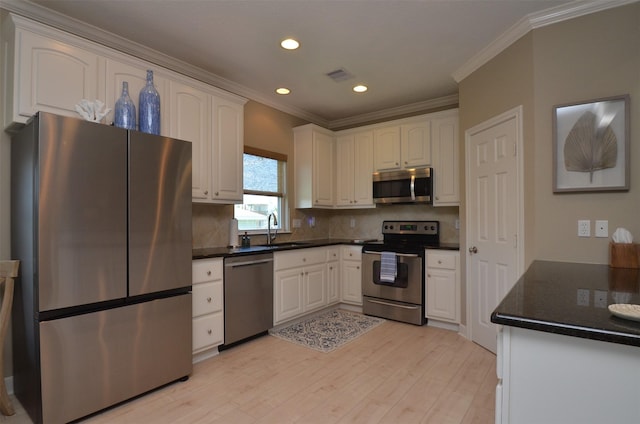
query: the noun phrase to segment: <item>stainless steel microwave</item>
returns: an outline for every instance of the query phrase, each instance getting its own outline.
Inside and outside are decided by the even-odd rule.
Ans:
[[[432,204],[433,192],[433,168],[415,169],[380,172],[373,173],[373,195],[374,203],[386,204],[401,203],[417,203]]]

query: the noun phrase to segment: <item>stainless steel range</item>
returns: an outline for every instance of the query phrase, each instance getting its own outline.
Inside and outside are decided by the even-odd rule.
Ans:
[[[382,226],[383,242],[366,243],[363,247],[362,271],[363,314],[371,315],[418,325],[422,325],[426,322],[425,313],[425,294],[424,290],[425,276],[424,268],[426,247],[438,247],[440,243],[439,236],[439,221],[384,221]]]

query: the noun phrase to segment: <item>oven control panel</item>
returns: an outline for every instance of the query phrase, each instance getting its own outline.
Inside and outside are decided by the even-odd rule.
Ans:
[[[439,234],[439,221],[384,221],[382,227],[382,233],[385,234],[422,235],[435,235]]]

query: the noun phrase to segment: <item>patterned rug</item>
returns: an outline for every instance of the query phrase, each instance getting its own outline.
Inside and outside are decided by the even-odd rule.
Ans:
[[[357,313],[336,309],[290,325],[277,330],[269,330],[271,335],[285,340],[294,343],[326,353],[330,352],[339,347],[353,340],[384,322],[384,319],[367,316]]]

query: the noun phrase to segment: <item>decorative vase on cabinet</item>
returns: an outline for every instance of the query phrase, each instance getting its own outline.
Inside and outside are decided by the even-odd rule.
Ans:
[[[136,130],[136,110],[135,105],[129,95],[128,88],[128,82],[124,81],[122,84],[122,94],[115,104],[114,119],[114,123],[116,127],[132,130]]]
[[[139,127],[140,131],[158,135],[160,134],[160,96],[153,83],[153,70],[147,70],[146,84],[140,92],[139,99]]]

